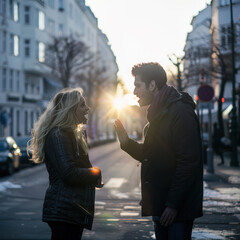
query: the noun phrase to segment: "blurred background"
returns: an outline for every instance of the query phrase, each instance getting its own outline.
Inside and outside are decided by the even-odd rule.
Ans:
[[[27,154],[26,149],[35,122],[46,108],[50,99],[60,90],[67,87],[82,87],[87,102],[91,109],[87,126],[90,159],[94,166],[99,166],[103,174],[104,188],[96,192],[96,211],[93,231],[84,233],[84,239],[155,239],[150,218],[141,218],[139,202],[141,198],[140,171],[139,165],[119,148],[113,124],[116,118],[121,119],[130,137],[138,141],[143,141],[142,130],[146,122],[146,107],[139,108],[137,98],[133,95],[134,79],[131,75],[133,65],[143,62],[159,62],[167,72],[168,84],[189,93],[196,103],[196,113],[199,118],[203,143],[204,173],[204,216],[194,223],[193,239],[240,239],[240,170],[239,166],[240,150],[240,0],[74,0],[0,0],[0,176],[0,239],[50,239],[50,231],[46,224],[41,222],[41,211],[43,199],[48,183],[48,176],[44,164],[36,165],[29,161],[32,153]]]

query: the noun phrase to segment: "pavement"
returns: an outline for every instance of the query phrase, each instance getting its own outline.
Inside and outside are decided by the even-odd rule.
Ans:
[[[240,151],[238,155],[239,166],[237,167],[232,167],[230,166],[231,158],[231,153],[229,152],[225,153],[224,154],[224,164],[222,165],[218,165],[221,161],[219,156],[218,155],[214,155],[214,159],[213,163],[214,163],[213,173],[210,173],[206,170],[208,169],[207,165],[205,165],[204,172],[204,180],[207,181],[218,181],[221,179],[224,181],[229,183],[230,184],[239,184],[240,186]]]
[[[226,239],[240,240],[240,167],[230,167],[230,153],[225,153],[225,165],[218,166],[220,159],[218,156],[214,155],[214,173],[207,173],[207,166],[204,166],[204,197],[203,208],[204,216],[195,220],[192,236],[192,240],[217,239],[221,240]],[[93,231],[85,231],[83,240],[103,240],[102,235],[107,239],[116,239],[120,240],[125,239],[155,239],[152,222],[150,217],[140,217],[140,207],[137,200],[129,201],[111,201],[113,200],[105,202],[96,202],[96,213]]]
[[[95,164],[100,164],[97,157],[105,160],[101,163],[106,165],[105,174],[110,174],[117,177],[122,167],[121,162],[125,161],[123,166],[127,166],[124,172],[129,181],[118,189],[111,189],[111,193],[115,196],[110,198],[107,194],[107,182],[104,189],[97,191],[96,196],[96,205],[95,218],[92,231],[84,230],[83,240],[112,240],[155,239],[151,217],[141,217],[139,199],[141,199],[139,187],[135,188],[133,192],[128,192],[130,188],[129,185],[133,182],[139,182],[139,175],[129,170],[140,171],[135,165],[135,161],[130,161],[124,153],[119,150],[118,155],[114,155],[118,146],[111,144],[108,151],[104,146],[97,148],[91,150],[93,159]],[[41,212],[44,192],[47,184],[47,175],[43,170],[44,166],[39,166],[27,169],[5,179],[0,180],[9,186],[1,185],[0,187],[9,189],[0,196],[0,240],[45,240],[50,239],[50,231],[46,224],[41,222]],[[204,200],[203,204],[204,216],[195,220],[192,237],[193,240],[227,239],[240,240],[240,167],[230,167],[230,154],[225,152],[225,164],[221,166],[217,166],[220,161],[218,156],[214,155],[214,173],[207,173],[207,166],[204,167]],[[99,153],[100,148],[104,156]]]
[[[210,173],[207,171],[208,167],[204,165],[204,200],[203,204],[204,216],[198,219],[196,219],[193,231],[193,239],[229,239],[240,240],[240,167],[232,167],[230,166],[231,156],[231,152],[227,153],[224,153],[224,164],[219,166],[218,163],[220,163],[220,158],[218,155],[214,155],[213,166],[213,173]],[[240,160],[240,153],[238,159]]]

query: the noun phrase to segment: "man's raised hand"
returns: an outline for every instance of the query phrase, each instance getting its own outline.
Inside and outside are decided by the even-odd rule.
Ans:
[[[128,143],[129,138],[127,133],[124,127],[119,119],[117,119],[114,123],[114,125],[119,141],[121,145],[124,145]]]

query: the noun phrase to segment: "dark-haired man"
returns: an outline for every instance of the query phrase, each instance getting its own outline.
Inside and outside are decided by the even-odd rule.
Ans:
[[[203,184],[203,164],[201,154],[201,145],[200,132],[198,120],[194,111],[195,105],[190,96],[186,93],[179,93],[175,88],[171,87],[166,84],[167,80],[166,73],[160,64],[151,62],[135,65],[132,69],[132,74],[135,78],[135,86],[134,93],[139,99],[139,105],[142,106],[150,105],[147,112],[148,123],[144,129],[145,138],[143,143],[139,143],[129,138],[120,120],[115,120],[115,127],[120,142],[121,148],[141,163],[142,216],[152,216],[154,224],[156,239],[181,240],[186,240],[191,239],[192,228],[194,219],[202,216]]]

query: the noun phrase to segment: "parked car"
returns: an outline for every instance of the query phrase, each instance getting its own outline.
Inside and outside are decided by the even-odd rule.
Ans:
[[[26,167],[35,165],[35,163],[29,159],[33,158],[32,157],[32,153],[30,151],[28,154],[27,149],[27,144],[30,139],[29,137],[23,137],[25,138],[20,138],[16,139],[16,142],[19,147],[21,151],[20,164],[21,167]]]
[[[8,136],[9,137],[0,138],[0,169],[10,175],[14,173],[14,171],[18,170],[20,165],[20,159],[21,153],[20,149],[17,145],[15,141],[12,137]]]

